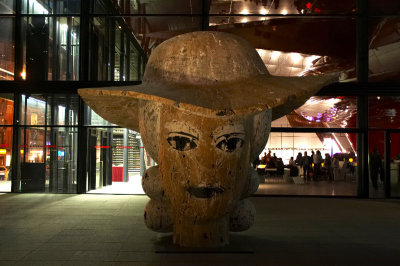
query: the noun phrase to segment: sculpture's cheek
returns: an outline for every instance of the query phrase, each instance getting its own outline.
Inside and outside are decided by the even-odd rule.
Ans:
[[[160,161],[160,168],[163,174],[163,182],[165,189],[174,209],[178,211],[181,215],[192,217],[196,219],[214,219],[226,215],[233,206],[233,203],[239,199],[242,193],[247,170],[241,156],[230,155],[227,160],[220,154],[214,150],[213,153],[203,154],[201,160],[198,159],[201,149],[187,152],[180,152],[170,149],[166,146],[160,153],[164,159]]]

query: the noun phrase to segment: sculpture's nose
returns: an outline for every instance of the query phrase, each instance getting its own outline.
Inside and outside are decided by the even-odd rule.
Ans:
[[[198,187],[191,187],[187,188],[187,191],[193,196],[199,198],[209,198],[213,196],[218,195],[224,192],[224,188],[220,187],[204,186],[200,186]]]

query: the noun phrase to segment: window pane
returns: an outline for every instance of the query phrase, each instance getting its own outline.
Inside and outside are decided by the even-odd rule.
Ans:
[[[70,126],[78,124],[78,117],[79,99],[77,95],[63,94],[56,94],[52,95],[47,95],[47,125],[63,125]]]
[[[201,14],[202,10],[202,0],[178,1],[153,0],[151,1],[113,1],[111,5],[107,5],[105,1],[97,0],[93,3],[92,9],[95,14],[105,14],[110,13],[112,9],[116,9],[118,14],[181,14]]]
[[[390,169],[391,191],[391,196],[394,197],[400,197],[400,133],[393,133],[389,135],[391,140],[390,144],[390,148],[391,152],[390,157]]]
[[[51,126],[56,125],[67,125],[65,126],[77,125],[78,121],[78,113],[79,99],[77,95],[62,94],[46,95],[37,94],[29,96],[22,95],[21,100],[21,124],[26,125],[44,125],[46,124]]]
[[[77,157],[78,129],[69,127],[53,127],[47,129],[46,136],[46,179],[45,186],[46,192],[61,193],[77,193]]]
[[[46,1],[34,0],[17,0],[22,2],[22,13],[25,14],[74,14],[80,12],[81,0],[50,0]]]
[[[371,18],[370,44],[369,49],[369,82],[393,81],[396,82],[400,81],[400,64],[397,63],[400,61],[400,17],[388,18],[383,17],[381,18]]]
[[[23,78],[29,80],[79,80],[79,56],[80,22],[79,18],[71,17],[56,17],[52,18],[41,16],[35,17],[26,17],[22,19],[22,26],[24,30],[22,36],[24,48],[24,53],[22,56],[24,70],[24,74]]]
[[[15,1],[13,0],[2,0],[0,3],[0,14],[14,14],[15,12]]]
[[[0,30],[0,80],[14,80],[14,22],[13,18],[0,18],[0,23],[2,26]]]
[[[345,97],[313,96],[304,104],[289,114],[276,120],[272,121],[271,127],[290,127],[297,128],[301,127],[324,128],[356,128],[357,106],[357,101],[356,97],[347,96]]]
[[[355,154],[356,148],[356,134],[336,133],[283,133],[274,132],[270,134],[269,139],[264,151],[260,154],[258,166],[256,168],[259,174],[261,183],[256,194],[283,195],[315,195],[338,196],[353,196],[357,195],[357,183],[356,179],[357,167],[357,158]],[[305,160],[305,155],[312,156],[313,151],[316,155],[319,151],[321,156],[314,156]],[[291,158],[294,162],[290,163]]]
[[[12,147],[12,137],[13,131],[11,126],[9,127],[0,127],[0,192],[11,192],[11,177],[12,173],[11,169]]]
[[[354,80],[356,76],[355,66],[356,28],[355,20],[350,18],[316,18],[312,19],[308,18],[271,18],[254,16],[236,17],[224,16],[226,17],[215,16],[210,18],[210,30],[232,33],[241,37],[248,41],[258,52],[272,75],[287,76],[302,76],[332,73],[338,73],[341,81],[347,81]]]
[[[400,96],[370,96],[369,99],[369,127],[373,128],[382,129],[400,129],[400,121],[399,117],[400,111]]]
[[[275,14],[280,14],[284,15],[291,14],[342,14],[344,13],[349,14],[356,12],[356,0],[335,0],[337,1],[327,0],[312,1],[306,0],[282,0],[278,1],[268,0],[253,1],[241,0],[236,1],[212,0],[211,3],[210,14],[258,14],[262,15]]]
[[[20,170],[21,192],[42,192],[65,193],[76,193],[77,138],[77,128],[58,128],[28,127],[20,129],[20,140],[19,144],[20,160],[19,164]]]
[[[0,125],[12,125],[13,123],[13,119],[14,103],[13,94],[0,94]]]
[[[33,96],[28,96],[22,95],[21,97],[22,101],[21,108],[21,124],[28,125],[45,125],[46,123],[46,101],[45,97],[41,95]]]
[[[397,0],[369,0],[369,11],[371,14],[378,15],[400,14],[400,2]]]
[[[148,17],[129,17],[125,18],[128,27],[133,33],[139,42],[142,48],[148,56],[156,46],[164,41],[177,35],[189,32],[201,30],[201,17],[187,17],[183,16],[177,17],[165,17],[152,16]]]
[[[91,109],[90,107],[87,107],[86,117],[85,121],[85,125],[90,125],[95,126],[93,125],[100,126],[118,126],[105,120]]]

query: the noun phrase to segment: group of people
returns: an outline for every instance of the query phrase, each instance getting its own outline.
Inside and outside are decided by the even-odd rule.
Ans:
[[[292,165],[300,168],[306,182],[313,180],[314,181],[322,180],[320,179],[325,178],[330,181],[334,181],[334,170],[339,168],[339,160],[336,155],[332,158],[329,153],[325,153],[325,158],[322,158],[321,152],[318,149],[315,153],[313,150],[309,156],[306,150],[303,155],[300,151],[295,159],[292,163],[288,163]],[[324,171],[322,171],[322,163],[324,167]]]
[[[282,158],[278,158],[274,152],[271,156],[271,150],[270,152],[269,150],[268,155],[265,151],[259,163],[260,164],[266,165],[267,168],[275,168],[277,169],[276,172],[277,175],[283,175],[284,169],[285,166],[284,166]]]
[[[318,181],[324,179],[330,181],[334,181],[339,175],[340,168],[339,163],[339,157],[336,153],[332,158],[329,153],[325,153],[324,159],[321,153],[318,149],[317,151],[311,151],[311,155],[306,151],[303,153],[299,152],[296,158],[291,157],[287,166],[284,165],[281,158],[278,158],[274,152],[272,155],[270,150],[268,153],[265,152],[258,164],[262,164],[266,166],[266,168],[276,168],[279,176],[280,169],[283,175],[283,168],[286,167],[290,169],[290,176],[300,176],[304,177],[305,182],[314,181]]]

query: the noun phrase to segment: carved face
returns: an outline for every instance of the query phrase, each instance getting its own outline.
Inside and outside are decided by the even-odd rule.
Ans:
[[[246,131],[245,121],[243,117],[221,117],[205,117],[181,111],[173,107],[162,105],[160,119],[160,128],[158,148],[159,163],[162,176],[162,183],[174,209],[179,211],[180,215],[200,220],[214,219],[227,215],[242,193],[248,172],[250,158],[250,146],[249,135]]]

